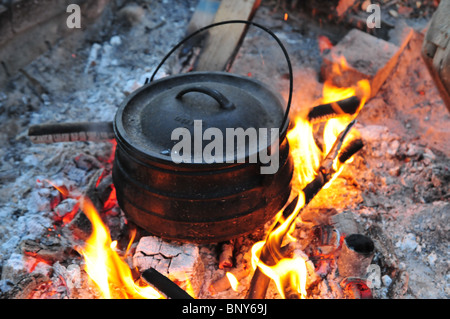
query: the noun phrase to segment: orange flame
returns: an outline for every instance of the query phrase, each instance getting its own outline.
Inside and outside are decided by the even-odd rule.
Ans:
[[[368,80],[359,80],[356,85],[348,88],[340,88],[332,86],[329,82],[324,82],[323,97],[320,103],[331,103],[332,107],[337,109],[340,107],[333,106],[334,102],[354,96],[358,96],[360,103],[356,112],[352,115],[341,115],[341,117],[329,119],[325,126],[323,134],[324,146],[323,154],[327,155],[336,140],[337,137],[358,114],[370,96],[370,85]],[[350,141],[358,137],[359,133],[355,130],[351,130],[345,140]],[[338,176],[343,167],[337,167],[338,162],[334,162],[334,169],[339,172],[334,175],[334,179]],[[346,66],[345,58],[341,64],[341,66]],[[352,161],[353,157],[346,162],[348,163]],[[329,187],[331,181],[328,184]]]
[[[307,273],[306,266],[306,262],[302,257],[292,258],[285,258],[281,260],[274,266],[269,266],[260,261],[259,258],[261,251],[266,242],[279,241],[281,236],[286,233],[287,228],[292,224],[293,219],[295,219],[299,210],[303,207],[305,202],[304,199],[303,192],[300,191],[299,195],[299,200],[292,214],[282,222],[280,226],[270,233],[265,241],[257,242],[252,248],[252,264],[253,268],[259,267],[263,273],[274,281],[279,292],[284,299],[285,297],[285,287],[291,287],[299,294],[301,298],[306,298],[306,277]],[[281,217],[281,210],[277,219]],[[286,236],[288,240],[292,237]]]
[[[44,180],[47,182],[57,190],[58,190],[61,195],[65,198],[67,198],[69,196],[69,192],[67,188],[63,185],[61,186],[55,185],[57,184],[49,180]]]
[[[233,290],[233,291],[237,291],[239,285],[239,281],[237,279],[231,272],[227,272],[226,275],[230,283],[230,285]]]
[[[287,136],[294,161],[294,171],[293,192],[299,193],[299,200],[292,214],[285,220],[279,220],[282,216],[282,211],[277,215],[276,219],[280,226],[273,230],[264,241],[257,242],[252,248],[252,262],[253,268],[259,267],[262,272],[274,281],[281,296],[285,297],[286,286],[297,292],[301,298],[307,298],[306,288],[306,275],[307,277],[306,262],[302,257],[281,259],[275,266],[267,266],[258,259],[264,245],[278,242],[295,241],[286,227],[295,227],[294,220],[305,203],[304,196],[302,189],[315,178],[316,173],[320,166],[322,161],[329,152],[339,135],[358,114],[370,96],[370,83],[366,80],[361,80],[354,86],[346,88],[335,87],[328,82],[324,82],[323,95],[318,104],[330,103],[334,109],[333,103],[354,96],[359,98],[360,104],[354,115],[340,114],[339,118],[330,119],[326,124],[323,130],[323,147],[322,151],[317,145],[313,134],[314,130],[312,124],[302,117],[295,118],[295,127],[288,132]],[[324,188],[327,188],[343,169],[342,163],[335,162],[333,167],[336,172]],[[335,67],[334,72],[339,74],[348,67],[345,58],[341,58],[339,64]],[[353,129],[347,136],[346,141],[354,139],[359,133]],[[284,234],[288,234],[283,239]]]
[[[122,260],[115,250],[114,245],[106,228],[92,203],[87,199],[81,197],[81,205],[85,214],[91,222],[93,230],[91,236],[86,242],[85,247],[80,248],[80,252],[83,256],[85,260],[85,270],[100,290],[102,297],[106,299],[117,298],[164,298],[152,287],[147,285],[143,286],[138,285],[134,282],[131,271],[127,263]]]
[[[188,294],[194,298],[196,298],[196,296],[194,288],[190,280],[186,277],[185,285],[184,289]],[[180,286],[183,288],[181,285]]]
[[[315,171],[319,168],[321,157],[321,152],[314,140],[313,132],[313,128],[307,120],[299,117],[296,121],[294,128],[288,132],[287,136],[291,150],[291,153],[294,159],[294,169],[297,179],[294,187],[300,190],[308,183],[314,179]]]

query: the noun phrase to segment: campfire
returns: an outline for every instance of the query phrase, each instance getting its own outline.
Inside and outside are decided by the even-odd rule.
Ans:
[[[327,298],[345,299],[400,298],[412,292],[407,285],[419,275],[408,275],[405,254],[427,253],[427,266],[441,269],[446,265],[436,257],[443,247],[418,240],[418,228],[425,232],[426,226],[409,227],[404,235],[387,233],[383,228],[405,220],[401,210],[405,207],[433,211],[443,222],[428,221],[440,237],[445,233],[445,213],[448,209],[448,145],[440,137],[439,124],[448,117],[444,105],[431,81],[417,85],[416,99],[424,103],[426,97],[439,105],[440,111],[429,111],[426,116],[437,125],[427,130],[427,141],[440,141],[432,146],[388,129],[395,126],[392,110],[381,101],[394,99],[391,84],[401,88],[405,103],[412,88],[403,86],[396,78],[406,78],[408,66],[424,70],[417,53],[424,35],[403,25],[395,45],[360,28],[353,22],[363,3],[354,0],[354,7],[344,8],[344,0],[330,17],[325,18],[316,7],[259,4],[256,0],[249,8],[240,8],[245,20],[229,18],[236,23],[207,24],[216,28],[192,25],[198,9],[192,18],[184,7],[178,14],[189,23],[186,34],[176,34],[186,42],[169,41],[138,80],[130,70],[124,93],[103,100],[118,83],[106,84],[114,67],[123,68],[119,53],[124,36],[114,35],[104,46],[94,45],[70,55],[84,75],[107,91],[82,87],[91,97],[82,97],[73,89],[59,88],[71,93],[60,116],[51,111],[27,120],[26,132],[17,138],[26,154],[20,161],[36,170],[10,182],[12,186],[24,182],[23,191],[10,198],[17,207],[10,217],[22,222],[28,235],[6,237],[2,247],[13,247],[15,252],[2,256],[2,293],[5,298],[30,299],[72,298],[139,299],[304,299]],[[144,114],[167,98],[167,87],[177,88],[189,85],[173,99],[184,109],[207,101],[207,112],[241,112],[243,108],[230,93],[237,86],[244,87],[251,99],[264,100],[263,108],[241,113],[238,118],[252,121],[249,127],[278,126],[280,136],[256,151],[267,151],[266,159],[279,149],[279,170],[274,174],[265,175],[261,169],[275,163],[216,162],[198,167],[170,162],[172,145],[161,141],[163,134],[154,137],[157,130],[172,132],[177,125],[195,132],[197,125],[189,112],[174,118],[169,104],[163,104],[164,112]],[[108,8],[100,20],[112,15],[121,20],[130,41],[146,30],[157,32],[169,22],[147,14],[153,9],[151,3],[146,5],[132,4]],[[45,55],[15,77],[14,82],[26,81],[41,89],[39,96],[44,107],[53,103],[52,90],[35,79],[34,65],[45,62]],[[274,62],[277,72],[264,73],[272,58],[262,56],[275,38],[287,59]],[[227,73],[240,72],[239,78],[221,80],[218,89],[210,89],[219,75],[202,80],[210,67]],[[383,56],[367,68],[355,50],[355,45],[361,50],[382,52]],[[86,118],[69,104],[79,100],[101,106]],[[312,11],[310,35],[297,38],[304,14]],[[334,38],[330,28],[317,25],[316,21],[333,26],[336,19],[348,23],[338,32],[352,30]],[[217,52],[215,41],[228,32],[227,43],[236,50]],[[290,49],[298,43],[308,57],[306,65]],[[424,124],[411,124],[418,115],[410,112],[407,117],[408,130]],[[259,84],[268,78],[274,86],[274,94]],[[168,115],[176,120],[166,128],[160,125]],[[287,107],[278,113],[278,93]],[[419,202],[401,203],[405,193]],[[428,188],[421,187],[420,179],[426,176]],[[104,104],[115,104],[121,107],[110,107],[102,114]],[[313,59],[308,50],[316,50],[318,59]],[[154,10],[167,10],[162,4],[155,5]],[[265,47],[254,54],[254,44]],[[262,122],[266,112],[273,122]],[[369,43],[372,47],[358,47],[358,43]],[[218,110],[210,111],[212,100]],[[205,32],[209,32],[209,37],[199,38]],[[312,74],[324,80],[321,84]]]

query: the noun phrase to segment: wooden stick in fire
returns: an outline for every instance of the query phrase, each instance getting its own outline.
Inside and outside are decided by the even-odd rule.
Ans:
[[[194,299],[189,294],[168,278],[153,268],[149,268],[142,273],[142,278],[148,283],[154,287],[167,297],[171,299]]]
[[[312,124],[325,121],[331,118],[338,117],[342,115],[351,115],[356,114],[360,106],[361,100],[358,96],[353,96],[339,101],[318,105],[311,108],[309,112],[307,117],[308,121]]]
[[[85,141],[101,141],[110,140],[115,138],[112,122],[76,122],[74,123],[55,123],[34,125],[29,128],[28,135],[33,143],[53,143],[62,142]]]
[[[358,138],[357,143],[349,143],[345,149],[345,157],[339,156],[344,140],[348,133],[356,122],[354,119],[339,136],[331,149],[323,161],[313,181],[312,181],[303,188],[304,200],[303,208],[297,210],[295,217],[291,218],[290,225],[284,228],[283,232],[277,236],[272,236],[275,230],[282,224],[278,221],[269,233],[268,237],[261,251],[259,259],[263,263],[269,266],[273,266],[284,257],[282,251],[282,242],[290,227],[302,211],[322,188],[331,180],[336,172],[333,166],[335,160],[347,159],[351,157],[350,153],[355,154],[362,147],[362,143]],[[251,281],[249,289],[247,293],[247,299],[264,299],[266,294],[267,289],[271,279],[265,275],[259,267],[257,267]],[[293,214],[299,201],[298,194],[294,199],[283,211],[283,217],[278,220],[286,220]]]

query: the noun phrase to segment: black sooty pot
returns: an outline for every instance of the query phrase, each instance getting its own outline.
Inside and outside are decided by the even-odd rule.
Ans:
[[[251,22],[243,21],[227,21],[219,24],[234,23],[245,23],[255,25],[270,33],[282,48],[288,62],[291,83],[287,110],[282,98],[262,83],[250,78],[223,72],[195,72],[167,77],[148,83],[130,95],[120,106],[113,123],[117,145],[113,169],[113,178],[119,205],[129,219],[147,231],[162,238],[187,242],[206,243],[223,241],[251,233],[271,219],[285,204],[290,195],[293,166],[286,134],[289,123],[288,116],[292,92],[292,72],[289,58],[283,46],[271,31]],[[163,60],[157,69],[161,66],[169,55],[189,37],[177,45]],[[230,138],[230,132],[234,132],[234,144]],[[262,172],[270,167],[269,173]],[[241,138],[244,131],[245,139]]]

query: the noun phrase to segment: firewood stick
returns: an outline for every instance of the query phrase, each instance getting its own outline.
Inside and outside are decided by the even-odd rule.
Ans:
[[[308,116],[308,121],[312,124],[325,121],[331,118],[338,117],[342,115],[352,115],[356,113],[360,105],[361,100],[356,96],[352,96],[352,97],[338,101],[324,104],[315,106],[309,111]]]
[[[278,246],[281,246],[281,242],[284,236],[280,236],[279,241],[277,241],[269,235],[273,234],[273,230],[277,229],[280,225],[278,221],[269,233],[268,239],[264,245],[262,249],[259,257],[260,261],[269,266],[273,266],[283,257]],[[259,266],[257,267],[253,275],[247,295],[247,299],[264,299],[268,287],[271,279],[263,273]],[[293,213],[295,208],[297,205],[299,198],[297,195],[292,202],[285,208],[283,212],[283,216],[288,216]]]
[[[285,233],[272,239],[269,232],[268,239],[263,247],[259,258],[261,262],[269,266],[274,266],[277,262],[283,258],[283,254],[281,252],[281,246]],[[271,279],[265,275],[259,267],[258,267],[253,275],[247,295],[247,299],[264,299],[266,294],[267,289]],[[315,179],[305,186],[303,190],[305,200],[303,207],[295,215],[299,216],[303,210],[315,196],[331,178],[324,174],[319,170]],[[286,208],[283,212],[283,220],[293,213],[299,199],[298,195]],[[273,230],[277,229],[282,224],[278,222],[272,229]],[[287,231],[291,227],[286,227]],[[296,218],[292,218],[293,222]]]
[[[115,137],[112,122],[76,122],[74,123],[55,123],[35,125],[29,128],[28,135],[33,143],[55,143],[60,142],[83,141],[98,141],[114,139]]]
[[[182,289],[167,277],[163,275],[153,268],[149,268],[142,273],[142,278],[148,283],[153,286],[162,293],[169,298],[174,299],[193,299],[189,294]]]
[[[340,163],[344,163],[361,149],[364,145],[363,141],[359,138],[356,138],[343,147],[343,148],[339,153],[338,159]]]

